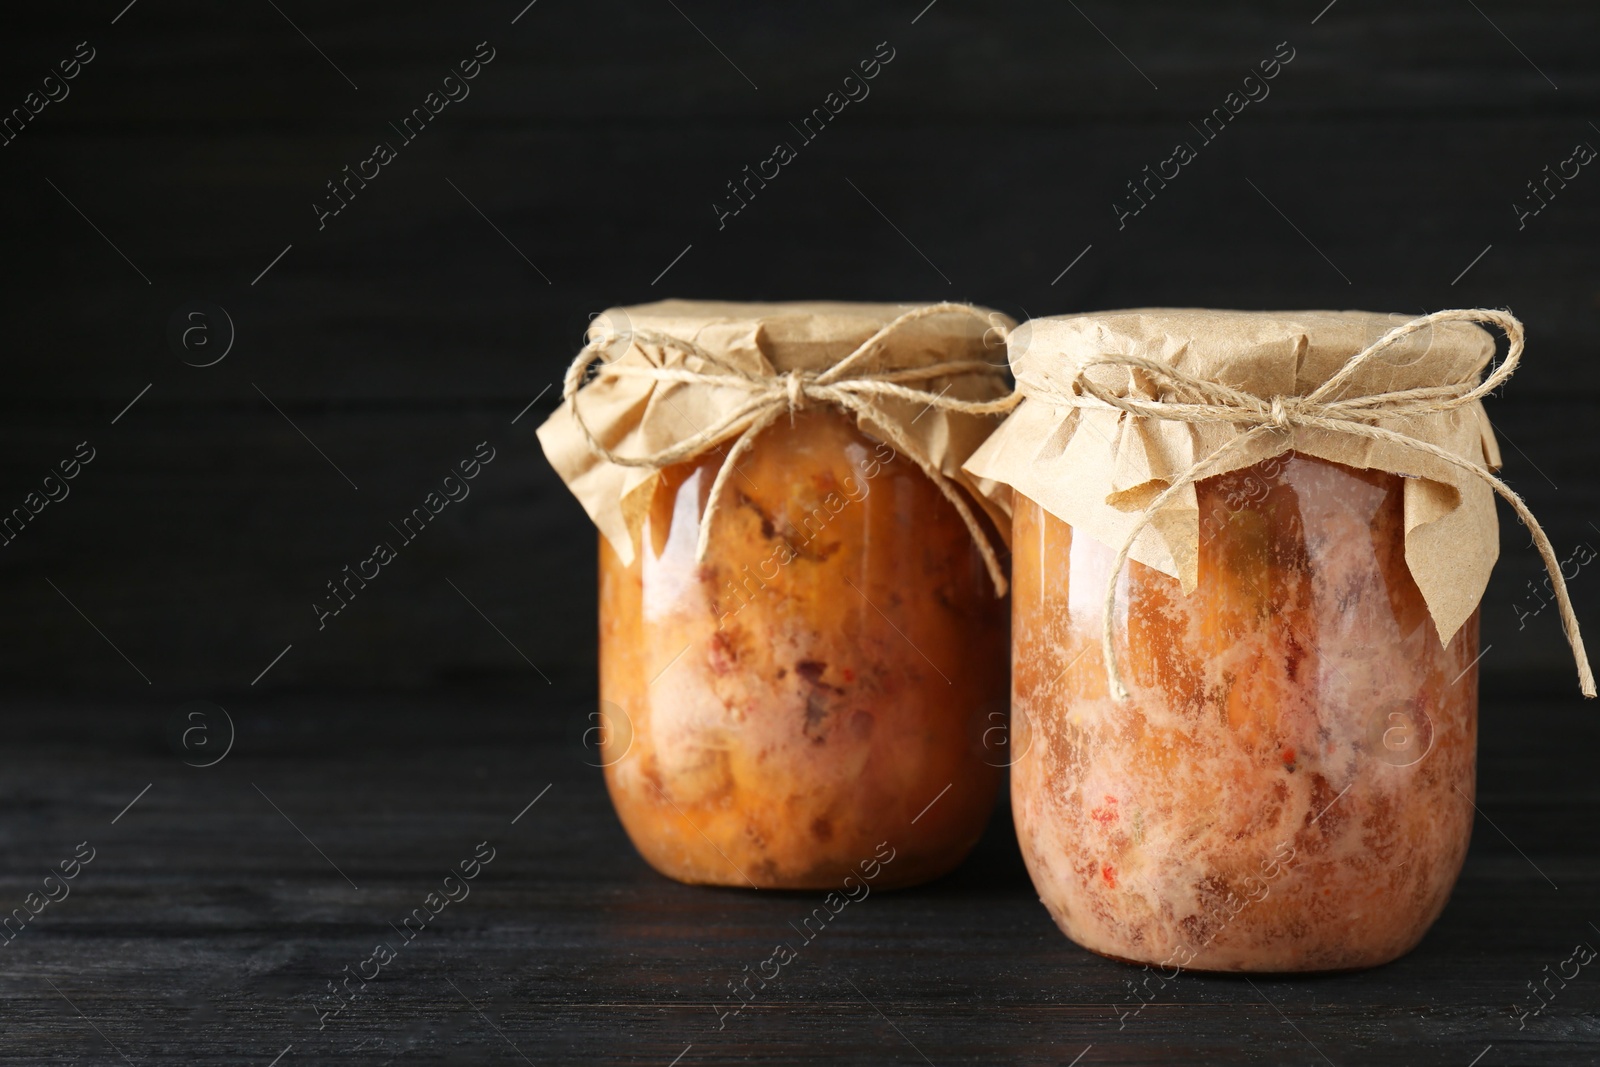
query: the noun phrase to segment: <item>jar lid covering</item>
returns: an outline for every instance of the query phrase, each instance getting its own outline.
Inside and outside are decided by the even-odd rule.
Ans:
[[[1392,433],[1389,441],[1344,431],[1330,420],[1282,418],[1272,426],[1263,411],[1281,412],[1339,377],[1332,401],[1395,397],[1419,389],[1470,391],[1495,355],[1494,337],[1468,316],[1513,323],[1520,350],[1520,323],[1501,312],[1445,312],[1361,360],[1353,360],[1394,329],[1420,320],[1415,316],[1349,311],[1260,312],[1193,309],[1135,309],[1031,320],[1010,333],[1007,346],[1022,403],[966,464],[984,491],[1002,503],[1019,491],[1074,528],[1115,548],[1133,535],[1129,557],[1179,579],[1185,593],[1198,582],[1199,506],[1194,484],[1185,484],[1147,517],[1145,511],[1199,462],[1207,478],[1247,467],[1291,450],[1351,466],[1403,474],[1407,564],[1446,643],[1477,607],[1499,552],[1494,490],[1480,478],[1407,442],[1418,440],[1486,470],[1498,467],[1500,456],[1486,415],[1477,400],[1422,413],[1376,404],[1353,418]]]
[[[969,524],[998,590],[1006,588],[1003,569],[971,507],[987,510],[1003,538],[1009,532],[1001,506],[981,494],[961,466],[993,429],[1010,399],[999,345],[1013,321],[995,311],[963,304],[741,303],[668,300],[606,311],[591,323],[586,347],[568,371],[562,406],[538,430],[545,454],[625,564],[633,560],[635,538],[663,468],[726,444],[728,459],[717,476],[697,551],[704,552],[725,471],[776,417],[810,404],[833,406],[849,413],[863,432],[890,444],[922,469]]]

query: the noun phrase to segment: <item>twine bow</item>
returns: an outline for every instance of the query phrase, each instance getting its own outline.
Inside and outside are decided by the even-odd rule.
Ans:
[[[964,401],[907,385],[946,376],[974,374],[997,375],[995,366],[981,360],[959,360],[889,371],[858,369],[885,339],[910,322],[941,314],[965,314],[994,326],[980,311],[965,304],[943,303],[913,309],[884,325],[842,360],[822,371],[797,370],[776,376],[743,370],[686,340],[644,330],[592,340],[568,367],[563,393],[592,453],[620,466],[659,469],[694,458],[730,439],[734,441],[713,481],[698,532],[696,560],[705,560],[711,528],[732,471],[760,434],[781,416],[817,404],[831,404],[869,421],[898,453],[912,458],[960,515],[983,559],[998,596],[1005,596],[1008,582],[993,543],[962,494],[909,435],[881,407],[882,399],[895,398],[950,412],[979,415],[1008,412],[1019,400],[1014,392],[992,401]],[[600,374],[735,389],[748,393],[748,399],[726,415],[674,445],[643,456],[623,456],[607,448],[593,435],[574,400],[593,364],[620,338],[677,349],[701,358],[706,370],[608,363]]]
[[[1233,424],[1246,428],[1218,450],[1187,468],[1147,505],[1118,551],[1105,591],[1101,647],[1112,697],[1119,702],[1128,699],[1112,641],[1116,587],[1136,538],[1171,499],[1265,435],[1303,427],[1368,438],[1429,455],[1484,482],[1509,503],[1529,531],[1552,580],[1564,631],[1577,665],[1582,692],[1587,698],[1596,696],[1595,682],[1559,563],[1546,534],[1519,495],[1486,468],[1435,445],[1375,424],[1382,421],[1444,413],[1476,403],[1506,381],[1515,370],[1525,346],[1521,321],[1506,312],[1489,309],[1455,309],[1425,315],[1398,326],[1349,359],[1329,380],[1305,396],[1276,396],[1268,400],[1217,382],[1192,377],[1161,361],[1132,355],[1106,355],[1080,365],[1070,393],[1019,378],[1019,392],[1062,407],[1117,409],[1131,415],[1196,424]],[[1461,379],[1445,384],[1343,398],[1339,395],[1363,365],[1411,334],[1451,320],[1497,325],[1507,338],[1508,350],[1498,367],[1480,383],[1473,382],[1482,367],[1471,368]],[[1087,377],[1088,368],[1101,365],[1121,367],[1146,373],[1167,399],[1148,400],[1119,396]]]

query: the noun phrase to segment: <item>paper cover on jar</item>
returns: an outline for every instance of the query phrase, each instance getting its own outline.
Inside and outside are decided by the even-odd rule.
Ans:
[[[1234,443],[1247,428],[1221,418],[1192,422],[1139,415],[1090,398],[1079,374],[1106,396],[1170,403],[1160,375],[1117,360],[1129,357],[1288,406],[1333,379],[1352,357],[1415,316],[1344,311],[1249,312],[1194,309],[1141,309],[1031,320],[1009,334],[1009,357],[1023,401],[967,463],[966,470],[998,505],[1009,507],[1011,491],[1020,492],[1075,529],[1116,548],[1139,526],[1146,507],[1196,462],[1216,457],[1205,478],[1240,469],[1292,450],[1358,468],[1383,470],[1404,476],[1405,558],[1443,642],[1447,642],[1478,606],[1499,550],[1493,488],[1480,478],[1420,449],[1289,419],[1240,445]],[[1470,321],[1443,321],[1404,337],[1354,368],[1335,390],[1340,401],[1476,380],[1495,355],[1493,335]],[[1188,483],[1154,514],[1133,543],[1129,557],[1176,578],[1187,594],[1198,582],[1199,509],[1195,487]],[[1500,455],[1482,404],[1475,401],[1446,410],[1369,419],[1369,424],[1442,449],[1478,467],[1498,468]]]
[[[1009,394],[998,337],[1013,321],[999,313],[963,305],[916,305],[803,302],[757,304],[668,300],[606,311],[589,328],[588,345],[602,349],[600,371],[565,401],[537,432],[548,459],[625,564],[633,561],[635,536],[661,476],[661,465],[624,466],[596,453],[573,414],[576,406],[597,443],[618,456],[637,457],[666,454],[682,443],[711,435],[718,444],[737,439],[753,420],[732,423],[725,434],[715,430],[750,405],[753,384],[792,383],[794,408],[805,404],[819,377],[848,357],[887,326],[894,326],[850,366],[853,381],[954,362],[987,362],[992,370],[916,378],[915,391],[937,397],[936,403],[879,392],[855,412],[860,429],[875,438],[912,443],[930,465],[989,513],[1003,536],[1009,531],[1003,506],[980,493],[962,465],[996,425],[997,416],[957,410],[963,401],[991,401]],[[649,368],[684,373],[680,381],[638,373]],[[906,319],[921,308],[932,313]]]

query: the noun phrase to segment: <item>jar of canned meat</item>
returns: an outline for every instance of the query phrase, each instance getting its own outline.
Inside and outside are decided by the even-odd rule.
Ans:
[[[925,309],[888,305],[720,305],[672,301],[610,312],[591,333],[590,353],[603,362],[593,380],[569,379],[569,399],[541,433],[551,458],[600,523],[600,760],[616,810],[640,854],[660,872],[684,882],[764,888],[838,888],[870,861],[874,887],[914,884],[950,871],[974,845],[992,812],[1003,764],[986,733],[1002,720],[1007,698],[1008,622],[995,509],[975,493],[959,466],[996,423],[996,400],[1006,395],[991,314],[959,306]],[[605,493],[584,495],[606,477]]]
[[[1107,956],[1163,968],[1264,972],[1336,970],[1380,965],[1412,949],[1443,910],[1466,854],[1474,815],[1479,600],[1496,554],[1494,439],[1477,401],[1495,342],[1466,312],[1420,321],[1358,312],[1247,313],[1155,309],[1033,321],[1010,338],[1021,406],[967,467],[1008,490],[1013,516],[1012,806],[1023,857],[1046,908],[1070,939]],[[1520,325],[1505,315],[1507,330],[1520,353]]]

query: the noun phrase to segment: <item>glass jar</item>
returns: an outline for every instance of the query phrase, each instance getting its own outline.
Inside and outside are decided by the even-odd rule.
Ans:
[[[704,564],[694,556],[711,483],[724,459],[719,451],[665,469],[635,541],[634,561],[626,565],[603,537],[600,543],[600,655],[605,781],[634,846],[657,871],[684,882],[766,888],[837,888],[887,841],[894,857],[875,872],[874,887],[921,883],[955,867],[977,841],[992,811],[1003,762],[985,736],[1005,709],[1007,618],[967,526],[917,465],[859,431],[853,418],[829,407],[812,407],[775,421],[744,455],[715,514]]]
[[[1443,645],[1406,561],[1401,477],[1292,453],[1199,483],[1199,585],[1185,597],[1176,579],[1131,560],[1119,579],[1114,640],[1130,700],[1111,701],[1101,651],[1103,595],[1115,554],[1019,494],[1014,513],[1012,803],[1022,853],[1042,900],[1067,936],[1099,954],[1155,966],[1216,971],[1327,971],[1381,965],[1413,948],[1442,911],[1465,856],[1473,820],[1478,653],[1477,614]]]

